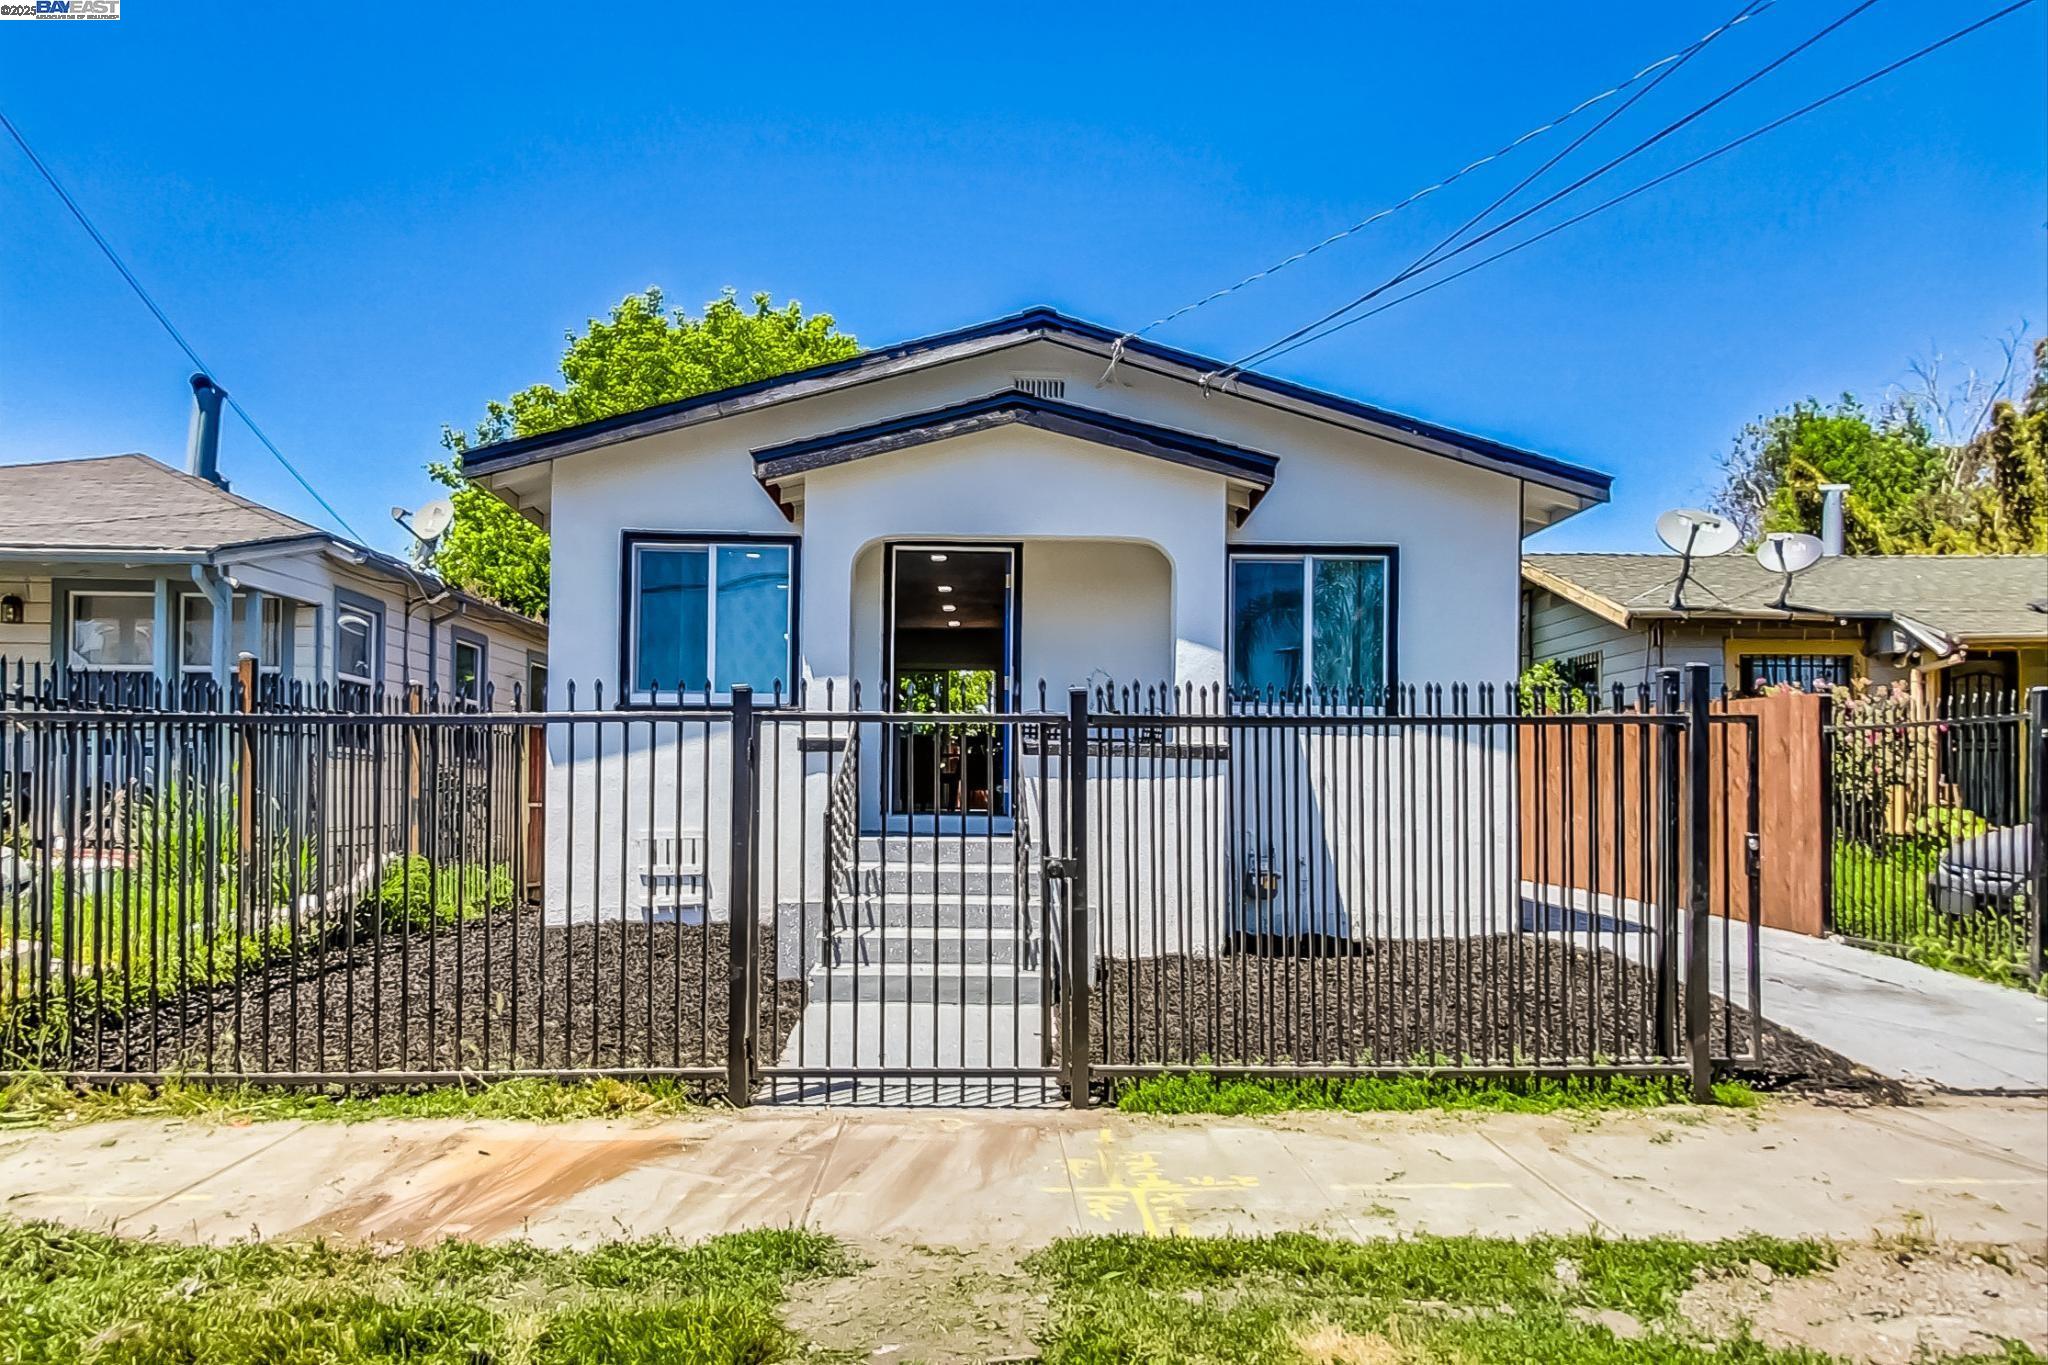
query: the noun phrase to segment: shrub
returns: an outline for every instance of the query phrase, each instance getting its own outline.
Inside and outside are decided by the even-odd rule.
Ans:
[[[387,928],[419,930],[451,925],[509,907],[514,900],[510,871],[504,864],[457,864],[435,867],[426,857],[414,854],[386,868],[375,901],[378,916]]]

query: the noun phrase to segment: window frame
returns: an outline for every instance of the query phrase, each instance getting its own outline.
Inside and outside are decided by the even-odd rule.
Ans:
[[[1398,546],[1378,544],[1233,544],[1227,548],[1223,604],[1224,624],[1223,672],[1225,697],[1234,705],[1238,697],[1231,679],[1235,669],[1235,574],[1239,561],[1285,562],[1299,559],[1302,564],[1304,597],[1302,658],[1303,695],[1312,689],[1314,656],[1313,613],[1306,606],[1313,601],[1314,563],[1318,560],[1379,560],[1386,566],[1382,607],[1383,697],[1396,697],[1399,684],[1398,626],[1400,579]],[[1385,705],[1344,708],[1372,714],[1393,709]]]
[[[71,671],[135,674],[154,674],[157,642],[154,638],[156,593],[154,588],[75,586],[66,589],[63,623],[64,666]],[[81,661],[76,654],[75,627],[79,619],[77,604],[81,597],[111,597],[138,598],[150,603],[149,618],[151,622],[151,659],[141,664],[98,664]]]
[[[1807,652],[1739,652],[1737,659],[1737,695],[1758,697],[1766,687],[1794,687],[1807,692],[1818,692],[1850,684],[1856,675],[1854,658],[1845,652],[1835,651]],[[1752,663],[1764,665],[1764,671],[1770,671],[1770,665],[1801,665],[1801,671],[1812,673],[1816,664],[1824,664],[1841,675],[1820,684],[1810,677],[1798,682],[1776,679],[1759,679],[1753,684],[1751,678]]]
[[[717,581],[717,552],[722,548],[781,547],[789,554],[788,654],[783,696],[785,705],[795,705],[801,661],[801,537],[730,532],[663,532],[634,530],[621,535],[619,635],[617,684],[618,708],[631,709],[689,704],[714,705],[730,703],[731,690],[640,690],[635,672],[639,634],[639,558],[644,551],[703,549],[707,555],[705,642],[707,673],[716,679]],[[755,706],[774,706],[773,693],[756,691]]]
[[[259,602],[258,643],[258,675],[283,676],[287,636],[284,613],[285,599],[274,594],[264,593],[255,598]],[[212,607],[211,599],[196,590],[178,593],[175,615],[175,646],[173,652],[173,670],[181,675],[212,676],[212,665],[189,663],[184,656],[185,632],[189,605],[196,601]],[[251,594],[235,592],[232,596],[231,615],[231,650],[239,636],[236,627],[242,623]],[[274,606],[278,613],[278,636],[275,642],[268,639],[267,624],[259,617]],[[236,648],[233,659],[239,662],[240,652]]]
[[[489,643],[487,637],[476,631],[461,627],[451,627],[449,637],[449,694],[451,698],[469,703],[481,709],[484,703],[489,671]],[[474,696],[464,696],[461,690],[458,662],[460,651],[465,648],[474,649],[477,657]]]
[[[535,712],[545,711],[547,698],[549,665],[545,655],[528,649],[525,658],[525,675],[524,709]],[[539,676],[539,685],[536,686],[536,672]]]
[[[336,682],[376,687],[385,669],[386,655],[386,631],[385,604],[373,598],[347,590],[337,590],[334,617],[334,674]],[[371,621],[369,671],[367,676],[344,673],[340,635],[343,628],[343,618],[351,612],[362,614]]]

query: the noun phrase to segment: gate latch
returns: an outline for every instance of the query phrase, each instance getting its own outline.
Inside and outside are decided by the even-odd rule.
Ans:
[[[1066,857],[1051,857],[1044,861],[1044,871],[1047,876],[1062,879],[1072,879],[1080,874],[1080,859]]]
[[[1756,833],[1749,833],[1746,837],[1747,874],[1755,875],[1760,869],[1761,857],[1761,842],[1760,835]]]

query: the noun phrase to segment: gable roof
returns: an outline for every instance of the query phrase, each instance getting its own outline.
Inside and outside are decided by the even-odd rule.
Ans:
[[[821,468],[1008,425],[1022,425],[1070,436],[1213,473],[1253,485],[1255,497],[1272,484],[1278,457],[1191,433],[1017,391],[1006,390],[961,403],[754,451],[756,476],[766,486]]]
[[[1042,306],[979,324],[866,351],[854,357],[546,433],[483,445],[464,454],[465,472],[480,478],[645,436],[1043,339],[1192,383],[1225,367],[1225,362],[1136,337]],[[1609,475],[1265,374],[1238,370],[1222,391],[1243,398],[1323,418],[1425,451],[1513,475],[1593,503],[1607,500],[1612,481]]]
[[[318,528],[234,494],[205,479],[173,469],[143,454],[127,454],[0,467],[0,547],[10,551],[128,550],[146,553],[210,553],[231,545],[325,535]]]
[[[454,588],[403,559],[341,537],[233,493],[208,480],[171,467],[143,454],[130,453],[15,465],[0,465],[0,559],[57,561],[88,556],[177,563],[239,552],[319,549],[382,576],[402,580],[428,596],[445,591],[464,607],[539,629],[545,625],[519,612]]]
[[[2048,556],[1831,556],[1793,578],[1786,611],[1776,606],[1784,580],[1742,553],[1695,560],[1684,593],[1686,611],[1673,611],[1670,600],[1682,562],[1670,554],[1561,553],[1524,555],[1523,578],[1622,627],[1649,620],[1777,621],[1820,618],[1901,622],[1929,627],[1954,640],[2013,638],[2048,640],[2048,616],[2031,606],[2048,582]]]

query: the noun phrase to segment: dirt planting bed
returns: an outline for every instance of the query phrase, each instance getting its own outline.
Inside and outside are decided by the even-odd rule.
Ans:
[[[725,925],[545,925],[538,911],[525,908],[421,933],[391,934],[277,959],[254,969],[235,985],[187,991],[121,1020],[82,1024],[77,1069],[283,1073],[611,1068],[726,1067],[730,962]],[[771,962],[760,983],[762,1055],[775,1056],[802,1010],[803,983],[770,981]]]
[[[1655,1059],[1655,974],[1638,962],[1531,935],[1381,943],[1370,953],[1241,950],[1218,957],[1117,958],[1106,963],[1092,1007],[1094,1055],[1102,1063],[1398,1065],[1428,1059],[1501,1066],[1591,1057],[1638,1062]],[[1791,1090],[1861,1102],[1902,1102],[1903,1087],[1767,1020],[1763,1025],[1761,1063],[1737,1063],[1724,1073],[1766,1090]],[[1747,1010],[1714,1000],[1711,1037],[1724,1056],[1749,1052],[1752,1022]]]

